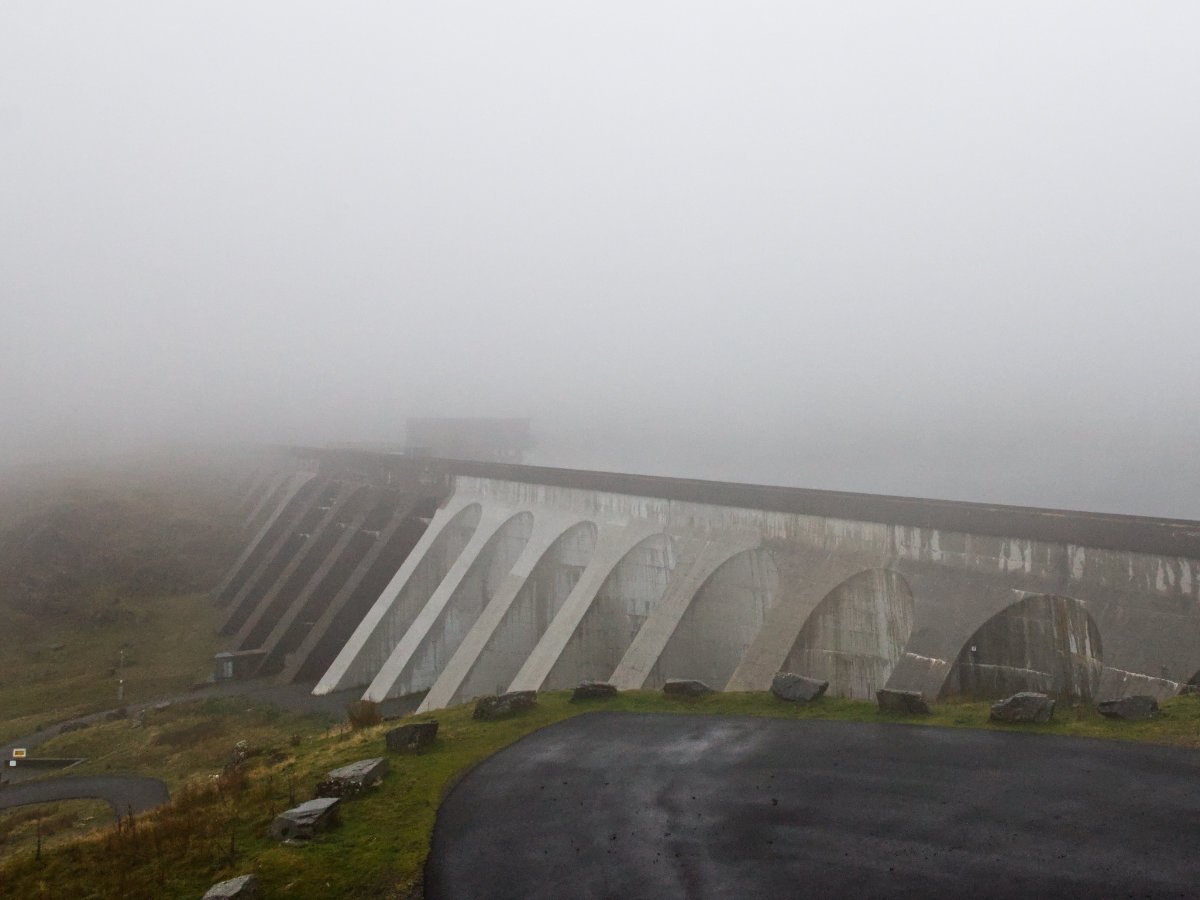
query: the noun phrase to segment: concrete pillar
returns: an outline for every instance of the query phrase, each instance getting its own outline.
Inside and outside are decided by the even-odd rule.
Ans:
[[[407,589],[416,581],[413,577],[429,567],[422,565],[430,552],[450,531],[466,522],[477,532],[480,524],[481,507],[478,499],[468,496],[453,496],[446,506],[436,512],[427,530],[314,688],[312,693],[320,695],[370,683],[418,612],[432,593],[416,592]],[[436,578],[440,584],[444,573]]]
[[[325,479],[318,477],[308,482],[273,529],[271,543],[261,555],[249,576],[229,603],[224,617],[217,632],[224,635],[234,633],[252,611],[264,592],[268,590],[294,550],[296,534],[307,526],[329,485]]]
[[[417,505],[418,498],[411,495],[401,497],[387,522],[347,579],[294,650],[287,651],[284,666],[279,678],[280,683],[290,683],[297,680],[329,632],[336,618],[340,616],[358,591],[370,572],[379,564],[381,558]]]
[[[769,611],[763,627],[724,688],[729,691],[760,691],[769,689],[772,679],[782,668],[806,621],[822,600],[841,584],[857,573],[883,564],[884,558],[865,554],[828,555],[819,551],[800,549],[788,560],[779,560],[781,577],[779,599]]]
[[[713,540],[705,538],[684,538],[675,542],[679,561],[665,595],[653,609],[611,677],[612,683],[622,690],[642,689],[651,672],[699,589],[718,567],[733,556],[757,546],[760,540],[757,535],[746,535],[725,540]]]
[[[571,529],[580,524],[578,517],[557,512],[539,510],[535,519],[534,530],[523,552],[438,676],[418,710],[422,711],[446,707],[461,699],[460,692],[469,675],[475,670],[498,629],[535,568],[550,551],[553,545]],[[502,689],[510,682],[513,672],[506,677],[500,676],[503,686],[494,682],[478,693],[490,693],[496,686]]]
[[[527,544],[534,521],[531,512],[496,506],[485,506],[480,523],[471,540],[431,597],[422,607],[365,692],[364,699],[379,701],[429,688],[497,588],[503,587],[512,568]],[[489,585],[489,574],[500,577],[499,584]]]
[[[259,517],[268,514],[272,498],[286,484],[290,474],[286,472],[267,472],[246,496],[246,502],[238,512],[242,517],[241,527],[243,531],[256,528]]]
[[[606,523],[600,525],[594,555],[577,583],[528,658],[512,681],[509,690],[541,690],[591,607],[598,593],[620,563],[645,540],[663,533],[662,523],[644,519],[633,519],[623,523]]]
[[[252,561],[285,511],[293,501],[300,490],[314,478],[311,473],[295,473],[284,477],[283,490],[267,518],[261,525],[255,535],[247,544],[220,584],[212,592],[213,601],[219,606],[223,606],[229,602],[232,594],[239,590],[244,579],[248,576]]]
[[[243,519],[243,528],[247,525],[252,515],[265,500],[273,488],[278,485],[285,473],[274,471],[256,471],[250,475],[239,484],[234,492],[238,495],[236,514]]]
[[[274,582],[241,625],[230,644],[231,648],[237,650],[257,649],[279,615],[292,599],[291,593],[298,588],[294,583],[296,575],[306,564],[310,567],[318,566],[320,561],[317,556],[326,546],[337,521],[350,501],[366,489],[360,484],[342,484],[327,508],[319,506],[315,509],[322,514],[307,537],[292,556]]]
[[[313,611],[309,607],[320,600],[320,594],[329,597],[338,586],[325,584],[332,571],[340,562],[380,498],[380,490],[373,488],[365,488],[344,506],[342,514],[349,519],[335,524],[340,530],[332,547],[313,573],[277,619],[260,646],[265,652],[260,669],[261,673],[270,673],[280,668],[282,657],[288,647],[298,642],[292,628],[304,628],[298,624],[308,620]]]

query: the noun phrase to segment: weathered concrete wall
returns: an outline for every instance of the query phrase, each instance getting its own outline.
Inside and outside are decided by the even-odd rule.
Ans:
[[[1001,698],[1019,691],[1036,691],[1051,694],[1068,701],[1093,699],[1099,690],[1103,666],[1101,641],[1098,629],[1083,603],[1072,598],[1035,595],[1016,602],[995,615],[970,637],[957,658],[942,691],[943,696],[960,695],[975,697]]]
[[[754,508],[458,474],[453,495],[320,681],[318,692],[369,683],[367,696],[378,698],[429,688],[430,708],[507,686],[511,689],[562,688],[584,679],[612,680],[624,687],[653,687],[672,677],[699,677],[725,689],[762,690],[781,668],[828,679],[834,695],[865,697],[886,684],[938,696],[963,690],[982,695],[1010,685],[1048,685],[1064,696],[1174,691],[1200,668],[1200,540],[1196,557],[1088,546],[1044,539]],[[1124,536],[1137,546],[1189,546],[1182,523],[1133,524],[1080,513],[1081,533]],[[1070,529],[1047,511],[1014,513],[1015,524],[1055,536]],[[996,532],[1002,509],[979,506],[984,531]],[[960,504],[944,515],[956,523],[969,522],[973,508]],[[457,540],[447,525],[462,513]],[[689,483],[675,492],[701,493]]]
[[[724,687],[760,631],[778,592],[779,575],[771,553],[763,547],[740,552],[719,567],[704,583],[689,604],[643,686],[656,688],[671,678],[695,678],[719,689]]]
[[[888,569],[870,569],[852,577],[829,593],[807,619],[782,667],[785,670],[830,682],[830,695],[864,699],[873,698],[876,691],[886,685],[907,644],[913,627],[914,607],[912,594],[903,577]]]

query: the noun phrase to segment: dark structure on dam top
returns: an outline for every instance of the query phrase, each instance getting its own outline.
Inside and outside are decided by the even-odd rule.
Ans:
[[[499,691],[566,688],[582,680],[611,681],[624,688],[657,687],[669,678],[698,678],[726,690],[765,690],[776,671],[787,670],[828,680],[833,695],[869,697],[882,686],[946,695],[995,696],[1029,688],[1076,700],[1141,693],[1169,696],[1200,672],[1200,522],[604,473],[349,450],[296,449],[246,491],[247,546],[213,597],[224,613],[221,631],[229,639],[218,677],[256,674],[316,683],[316,693],[358,687],[372,700],[427,690],[425,709]]]

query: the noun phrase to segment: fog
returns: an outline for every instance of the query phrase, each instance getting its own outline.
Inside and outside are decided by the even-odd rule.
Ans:
[[[1193,3],[606,3],[30,3],[7,3],[0,33],[0,464],[114,453],[170,442],[400,442],[405,415],[520,415],[534,418],[534,462],[819,487],[1200,518],[1200,245],[1200,7]]]

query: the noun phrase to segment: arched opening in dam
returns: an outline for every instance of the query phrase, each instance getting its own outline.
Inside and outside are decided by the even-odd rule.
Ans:
[[[670,538],[662,533],[643,539],[626,554],[607,577],[543,684],[542,690],[566,689],[586,680],[608,680],[652,611],[664,595],[677,563],[675,548]]]
[[[779,578],[774,560],[768,549],[756,548],[737,553],[714,571],[697,592],[644,684],[644,688],[657,688],[670,678],[693,678],[701,680],[715,688],[722,690],[758,634],[777,595]]]
[[[540,558],[454,696],[454,703],[491,692],[502,693],[512,681],[579,580],[595,549],[598,528],[591,522],[580,522],[561,534]]]
[[[404,668],[404,672],[391,689],[388,696],[396,696],[429,689],[501,584],[509,575],[528,542],[533,530],[534,516],[526,511],[516,514],[503,523],[488,540],[471,564],[422,642]]]
[[[912,592],[904,578],[892,570],[871,569],[854,575],[829,593],[806,620],[783,666],[784,670],[829,682],[828,694],[834,696],[871,700],[878,689],[884,687],[902,653],[912,631],[914,617]]]
[[[1100,632],[1085,605],[1075,598],[1049,595],[1032,595],[1012,604],[992,617],[972,635],[960,652],[941,691],[941,697],[958,695],[981,699],[1001,698],[1020,691],[1035,691],[1052,695],[1064,700],[1089,700],[1097,695],[1103,666]]]

